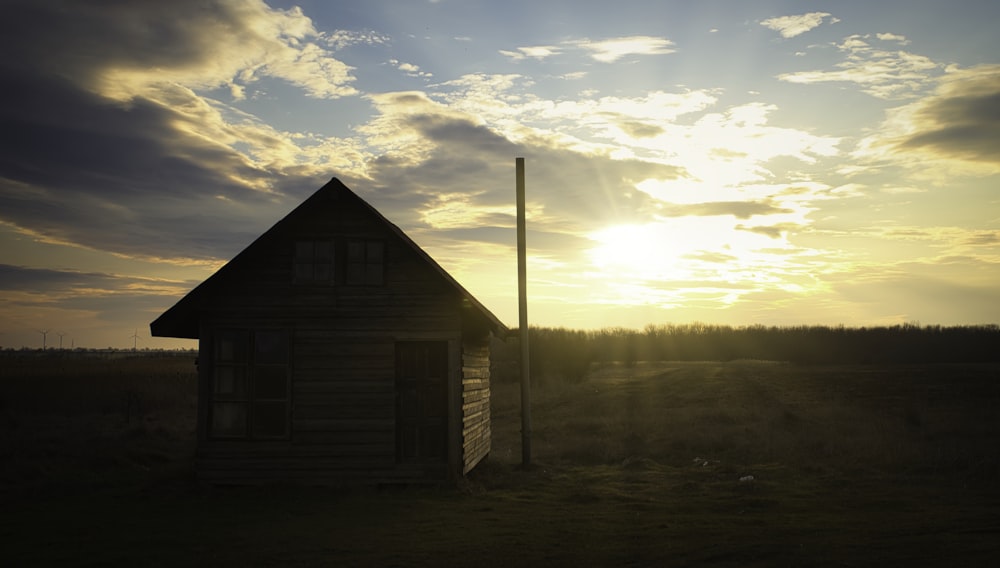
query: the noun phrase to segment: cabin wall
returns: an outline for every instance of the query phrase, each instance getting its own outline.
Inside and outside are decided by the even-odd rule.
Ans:
[[[449,451],[449,460],[435,463],[397,463],[396,432],[395,347],[397,341],[427,340],[447,341],[456,360],[460,357],[457,338],[444,333],[352,335],[332,329],[300,325],[292,331],[290,435],[285,440],[213,439],[208,432],[209,411],[203,408],[200,418],[197,468],[199,479],[225,483],[249,483],[279,481],[330,483],[407,483],[446,480],[455,469],[461,454],[457,447]],[[208,398],[210,377],[206,374],[201,391]],[[260,321],[258,328],[273,328],[272,322]],[[234,322],[219,322],[222,328],[234,328]]]
[[[385,227],[365,221],[366,215],[348,210],[338,212],[335,218],[300,223],[280,239],[254,247],[237,272],[231,271],[227,292],[202,309],[201,338],[201,402],[211,398],[212,334],[221,329],[281,329],[289,331],[291,384],[290,435],[281,440],[213,439],[209,434],[210,408],[204,401],[200,403],[197,468],[200,479],[223,483],[293,481],[324,483],[382,483],[445,480],[463,466],[459,419],[455,419],[447,463],[396,463],[395,344],[399,341],[448,341],[449,359],[455,368],[461,360],[462,303],[453,290],[406,244],[398,240]],[[385,243],[384,284],[354,287],[337,283],[297,285],[293,280],[294,242],[298,239],[348,239],[353,238],[377,239]],[[456,417],[460,408],[462,375],[457,368],[450,375],[449,399]]]
[[[489,321],[473,310],[468,300],[397,231],[350,194],[319,194],[315,206],[279,223],[219,272],[201,293],[192,293],[186,312],[162,323],[164,331],[187,325],[200,337],[197,472],[202,480],[220,483],[304,482],[309,483],[376,483],[441,481],[469,472],[490,450],[489,379]],[[270,438],[253,439],[252,434],[269,432],[263,427],[246,437],[218,424],[237,424],[241,402],[223,398],[213,390],[231,380],[234,365],[216,356],[214,338],[224,331],[245,332],[250,345],[255,335],[273,347],[278,336],[287,338],[287,387],[277,401],[255,399],[252,393],[246,395],[246,416],[287,418]],[[439,446],[431,445],[426,459],[399,441],[424,440],[420,423],[411,419],[413,407],[398,401],[422,400],[411,374],[404,389],[397,391],[397,345],[410,341],[447,343],[447,456],[442,460]],[[349,285],[348,244],[357,239],[384,244],[383,278]],[[319,278],[321,265],[303,265],[299,241],[306,251],[333,251],[331,278]],[[273,380],[273,363],[262,354],[260,380]],[[400,359],[413,369],[412,344]],[[247,377],[257,371],[256,362],[246,362]],[[406,409],[407,421],[397,420],[398,409]],[[287,415],[275,410],[274,404],[286,404]],[[427,430],[441,427],[430,421]]]
[[[489,335],[476,339],[466,337],[462,344],[462,444],[463,452],[462,474],[466,473],[473,469],[491,450],[490,383],[490,358]]]

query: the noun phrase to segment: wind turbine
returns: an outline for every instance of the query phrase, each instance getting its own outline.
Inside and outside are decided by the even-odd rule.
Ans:
[[[133,351],[137,351],[137,338],[138,340],[137,328],[136,328],[132,336],[129,337],[133,338]]]
[[[43,338],[43,352],[46,348],[47,342],[47,335],[49,331],[50,330],[38,330],[38,332],[42,334]]]
[[[68,334],[62,332],[58,332],[57,334],[59,337],[59,349],[62,350],[63,348],[63,337]]]

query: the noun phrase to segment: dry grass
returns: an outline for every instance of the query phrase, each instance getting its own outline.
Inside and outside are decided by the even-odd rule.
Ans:
[[[20,491],[4,495],[0,535],[6,545],[5,565],[45,565],[460,566],[546,565],[551,566],[749,566],[988,565],[994,561],[999,528],[1000,371],[996,366],[803,367],[761,362],[663,363],[600,367],[579,384],[545,383],[534,392],[534,467],[520,468],[519,395],[517,385],[495,384],[493,454],[457,488],[333,489],[283,487],[207,488],[190,484],[193,385],[164,387],[164,380],[190,381],[161,364],[142,370],[91,373],[81,389],[72,377],[40,373],[26,383],[4,377],[2,417],[17,424],[4,430],[3,463],[41,471],[20,471],[6,477]],[[126,419],[120,392],[145,385],[142,418]]]
[[[3,458],[3,468],[0,473],[4,488],[14,492],[46,491],[55,486],[119,483],[123,478],[152,477],[162,470],[190,469],[190,459],[193,454],[196,402],[196,370],[191,357],[143,357],[116,359],[78,356],[74,357],[22,358],[8,355],[0,372],[0,454]]]
[[[584,464],[618,464],[627,459],[644,458],[676,467],[699,458],[746,469],[758,464],[778,463],[801,468],[828,468],[839,471],[872,470],[900,472],[947,471],[988,480],[997,474],[997,452],[991,443],[1000,433],[1000,421],[995,410],[1000,402],[1000,377],[993,366],[828,366],[806,367],[766,362],[727,363],[649,363],[635,367],[613,366],[596,369],[585,383],[535,389],[533,446],[538,460],[551,463]],[[494,413],[500,417],[519,416],[519,400],[505,391],[518,391],[517,385],[496,385]],[[494,455],[519,457],[520,433],[496,428]]]

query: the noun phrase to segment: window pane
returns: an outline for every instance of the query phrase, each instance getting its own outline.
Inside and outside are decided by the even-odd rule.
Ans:
[[[282,437],[286,435],[288,418],[287,413],[287,404],[284,402],[259,402],[254,404],[254,418],[253,430],[254,436],[263,437]]]
[[[217,402],[212,405],[211,435],[218,437],[242,437],[246,436],[247,422],[247,408],[246,403],[228,402]]]
[[[255,334],[255,353],[254,362],[259,364],[280,363],[286,363],[288,359],[288,348],[287,333],[282,330],[273,330],[269,331],[257,331]]]
[[[314,243],[311,241],[297,241],[295,244],[295,256],[296,260],[312,260],[314,256]]]
[[[315,253],[314,258],[318,261],[332,261],[334,256],[334,249],[332,241],[320,241],[315,243]]]
[[[216,360],[220,362],[229,363],[241,363],[246,361],[246,333],[235,331],[222,331],[217,335],[216,350]]]
[[[332,263],[318,263],[313,266],[313,279],[318,282],[328,282],[333,280],[333,267]]]
[[[215,372],[214,393],[216,397],[226,399],[246,399],[246,382],[245,371],[244,367],[217,366]]]
[[[348,245],[348,258],[349,262],[364,262],[365,256],[365,243],[362,241],[350,241]]]
[[[304,281],[313,280],[314,276],[313,264],[309,262],[296,262],[294,270],[295,271],[294,278],[299,281]]]
[[[376,241],[369,241],[367,244],[367,255],[366,260],[370,263],[381,263],[383,259],[383,254],[384,246],[382,242]]]
[[[381,264],[367,264],[365,272],[365,284],[375,286],[383,284],[383,270]]]
[[[254,367],[254,395],[256,400],[265,399],[283,399],[287,398],[287,367],[283,365],[268,365]]]
[[[360,263],[352,263],[348,265],[346,283],[353,285],[359,285],[364,283],[365,275],[365,265]]]

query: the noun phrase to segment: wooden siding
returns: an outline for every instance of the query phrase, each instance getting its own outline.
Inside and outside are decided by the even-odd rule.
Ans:
[[[200,479],[223,483],[290,481],[325,483],[377,483],[439,481],[449,478],[449,464],[396,464],[395,409],[395,341],[420,339],[451,340],[457,347],[462,327],[462,304],[452,291],[443,286],[439,277],[408,249],[377,230],[355,227],[352,236],[386,239],[385,284],[381,286],[299,285],[292,283],[294,236],[282,243],[255,251],[253,262],[242,266],[247,278],[204,311],[203,338],[220,328],[280,328],[292,332],[291,434],[287,440],[212,440],[207,434],[208,407],[202,410],[197,465]],[[213,359],[205,350],[200,357],[207,363]],[[201,391],[206,399],[211,395],[207,385]],[[211,349],[210,341],[202,341],[202,349]],[[461,448],[453,448],[457,461]],[[348,237],[338,232],[334,238]]]
[[[214,281],[186,297],[181,310],[170,311],[157,328],[200,337],[200,367],[197,469],[199,479],[219,483],[265,483],[279,481],[315,483],[376,483],[442,481],[470,471],[490,451],[488,334],[494,320],[479,312],[459,288],[393,227],[351,194],[326,193],[317,203],[318,208],[297,210],[291,223],[279,223],[219,272]],[[226,329],[287,329],[290,339],[290,386],[289,435],[283,439],[213,439],[209,432],[212,394],[213,334]],[[449,342],[449,419],[447,463],[397,463],[396,441],[395,342],[416,340]],[[329,282],[295,282],[296,241],[335,241],[335,255],[343,255],[344,243],[354,238],[384,242],[384,283],[376,286],[347,285],[341,277]]]
[[[466,338],[463,342],[462,365],[462,420],[463,474],[469,472],[489,453],[491,448],[490,409],[490,354],[488,338],[476,341]]]
[[[326,330],[297,328],[293,335],[291,436],[285,440],[213,440],[204,432],[197,453],[198,478],[208,481],[230,483],[285,481],[328,483],[379,483],[440,481],[448,478],[448,464],[404,464],[396,462],[395,336],[354,337]],[[201,431],[206,430],[207,413],[201,421]]]

